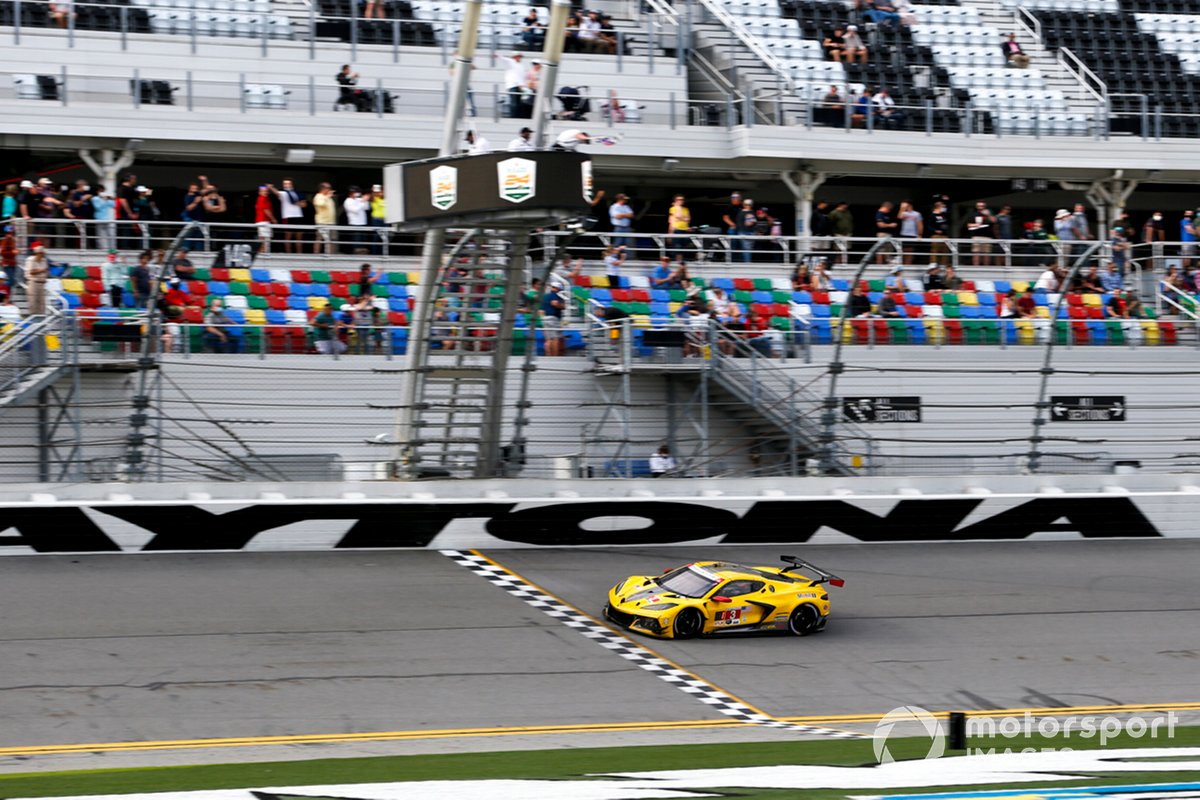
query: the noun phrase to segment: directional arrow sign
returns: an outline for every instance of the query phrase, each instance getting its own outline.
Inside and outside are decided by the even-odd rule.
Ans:
[[[1061,422],[1122,422],[1126,420],[1126,398],[1122,396],[1051,396],[1050,421]]]

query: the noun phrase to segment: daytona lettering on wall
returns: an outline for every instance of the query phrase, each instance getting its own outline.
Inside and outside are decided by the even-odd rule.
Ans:
[[[808,499],[759,501],[732,499],[704,504],[666,500],[448,503],[422,502],[257,504],[222,512],[187,504],[0,507],[0,554],[87,552],[236,551],[252,546],[259,550],[428,548],[444,546],[451,536],[455,547],[537,546],[585,546],[671,544],[717,539],[723,544],[803,543],[835,532],[862,542],[1016,540],[1047,532],[1089,538],[1195,536],[1196,498],[1085,496],[863,500]],[[649,521],[649,526],[620,528],[630,516]]]

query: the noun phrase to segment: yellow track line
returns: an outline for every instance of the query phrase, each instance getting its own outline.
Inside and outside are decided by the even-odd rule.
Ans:
[[[524,735],[555,735],[573,733],[685,730],[718,727],[754,727],[732,719],[589,723],[531,726],[367,732],[359,733],[313,734],[176,740],[0,747],[0,757],[108,752],[126,752],[231,747],[372,742]],[[1061,716],[1077,714],[1107,714],[1178,711],[1200,711],[1200,702],[1177,702],[1173,703],[1130,704],[1062,707],[1034,707],[967,711],[971,716],[986,717],[1018,716],[1027,712],[1034,716]],[[874,724],[882,717],[881,713],[798,716],[778,716],[780,720],[805,724]],[[948,711],[930,711],[934,717],[946,718]]]

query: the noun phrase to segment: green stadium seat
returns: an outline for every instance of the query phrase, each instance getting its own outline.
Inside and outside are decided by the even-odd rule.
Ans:
[[[329,271],[321,271],[315,270],[310,272],[311,279],[313,283],[327,284],[331,283],[331,277]]]
[[[686,291],[681,289],[671,289],[669,292],[670,302],[685,302],[687,299]]]
[[[208,268],[196,267],[192,280],[198,280],[207,281],[211,279],[211,273]]]
[[[236,295],[249,296],[251,293],[249,283],[237,282],[230,282],[230,293]]]
[[[773,291],[773,284],[770,278],[756,278],[754,281],[754,289],[757,291]]]
[[[792,298],[792,293],[784,291],[772,291],[773,302],[787,304],[791,302]]]
[[[252,309],[265,310],[268,308],[268,302],[267,298],[261,296],[254,295],[247,297],[248,308]]]
[[[886,287],[886,282],[883,280],[868,280],[868,292],[883,292]]]
[[[753,303],[753,297],[752,292],[748,291],[739,290],[734,292],[733,297],[734,301],[740,304],[749,305]]]

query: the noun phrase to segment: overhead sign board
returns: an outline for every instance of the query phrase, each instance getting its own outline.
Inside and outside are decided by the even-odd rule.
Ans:
[[[844,419],[858,423],[921,423],[921,398],[917,396],[877,397],[843,397],[842,402]]]
[[[592,174],[590,157],[581,153],[557,151],[532,151],[518,153],[504,152],[431,159],[388,165],[383,172],[388,223],[434,222],[519,211],[535,217],[539,210],[582,213],[589,208]]]
[[[1126,396],[1051,396],[1050,415],[1051,421],[1062,422],[1126,422]]]

